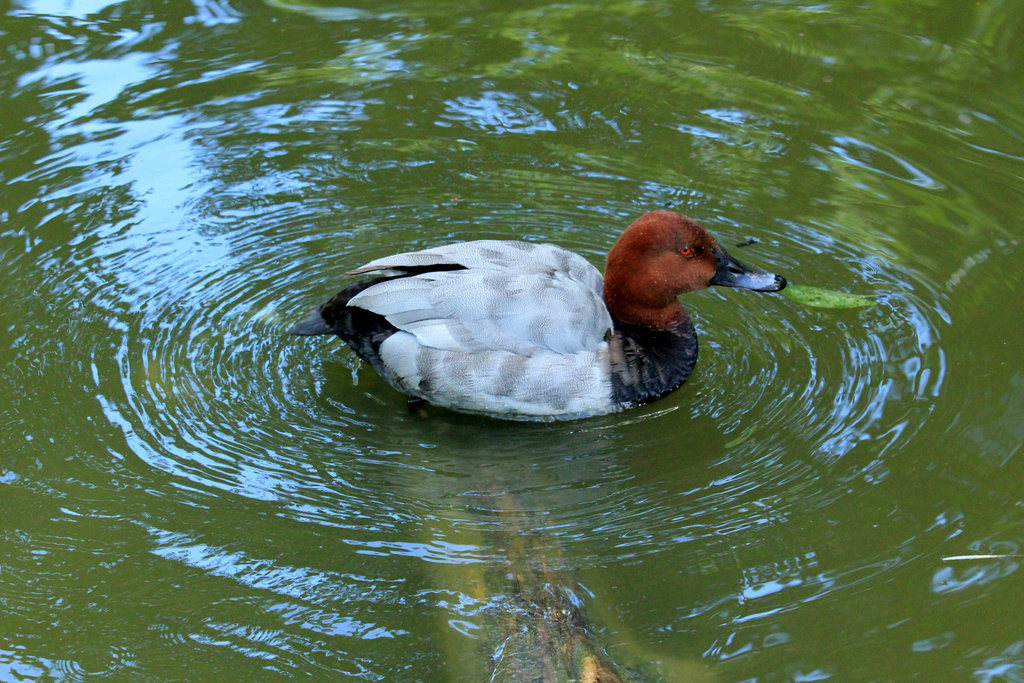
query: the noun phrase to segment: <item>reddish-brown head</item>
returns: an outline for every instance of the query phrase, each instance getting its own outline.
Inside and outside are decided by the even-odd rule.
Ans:
[[[659,330],[673,330],[686,320],[686,313],[676,298],[679,294],[705,288],[713,284],[754,289],[758,291],[776,291],[785,287],[785,280],[777,276],[748,269],[734,260],[699,222],[677,213],[668,211],[655,211],[643,215],[626,229],[609,252],[605,271],[604,298],[610,313],[622,322],[640,325]]]

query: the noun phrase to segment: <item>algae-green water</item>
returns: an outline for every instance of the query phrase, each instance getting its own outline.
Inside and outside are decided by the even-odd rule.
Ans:
[[[466,681],[491,677],[510,616],[534,610],[510,576],[534,569],[580,609],[581,627],[627,677],[671,681],[1024,680],[1024,586],[1019,555],[1024,534],[1024,305],[1024,5],[1016,1],[802,2],[747,0],[473,3],[198,0],[187,2],[0,1],[0,377],[0,679]],[[642,212],[667,206],[699,219],[742,261],[808,286],[870,296],[875,306],[846,310],[808,307],[780,296],[714,288],[683,297],[701,336],[696,374],[672,396],[626,413],[572,422],[517,424],[409,406],[338,341],[289,338],[286,327],[348,282],[344,272],[385,254],[474,238],[554,242],[599,265],[621,230]]]

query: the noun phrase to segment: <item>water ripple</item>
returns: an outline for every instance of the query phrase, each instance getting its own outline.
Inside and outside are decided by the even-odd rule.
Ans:
[[[885,477],[887,459],[912,437],[942,386],[945,364],[939,341],[940,317],[925,303],[942,297],[910,269],[878,271],[872,258],[815,225],[786,225],[786,236],[771,237],[740,257],[787,274],[786,263],[842,262],[850,269],[843,277],[881,296],[879,306],[864,312],[820,312],[772,295],[714,290],[685,297],[700,330],[701,354],[697,372],[683,389],[661,402],[626,414],[557,425],[511,425],[434,410],[426,420],[407,413],[403,400],[337,342],[294,340],[282,332],[308,307],[341,286],[343,271],[382,254],[397,242],[412,248],[446,241],[505,234],[522,210],[498,197],[481,217],[473,205],[394,206],[347,221],[344,231],[324,232],[316,205],[275,204],[272,213],[243,217],[227,207],[218,216],[157,232],[126,224],[78,245],[74,259],[93,315],[108,316],[112,345],[93,341],[90,360],[96,391],[109,420],[123,430],[131,455],[199,490],[222,491],[277,504],[287,516],[368,534],[351,541],[364,550],[452,562],[478,561],[494,552],[479,534],[527,528],[557,533],[577,562],[625,561],[710,537],[741,539],[809,514],[860,489],[854,482]],[[536,217],[537,239],[554,238],[598,261],[626,218],[594,212]],[[440,522],[469,534],[467,544],[406,539]],[[446,214],[444,235],[420,232],[408,217]],[[662,481],[656,473],[680,468],[660,462],[670,452],[690,461],[676,481]],[[539,179],[511,177],[505,190],[511,198]],[[600,196],[603,180],[574,188]]]

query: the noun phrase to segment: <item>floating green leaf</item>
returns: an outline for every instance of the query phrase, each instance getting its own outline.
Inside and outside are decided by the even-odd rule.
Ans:
[[[788,298],[804,305],[813,307],[837,309],[849,309],[865,307],[875,305],[876,301],[864,296],[815,287],[790,284],[781,293]]]

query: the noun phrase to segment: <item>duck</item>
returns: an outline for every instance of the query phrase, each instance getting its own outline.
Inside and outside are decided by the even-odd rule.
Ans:
[[[346,274],[362,277],[316,308],[287,331],[298,336],[337,335],[389,385],[415,402],[510,420],[574,419],[621,411],[659,399],[678,389],[693,373],[698,353],[697,331],[677,296],[714,285],[777,293],[787,285],[784,277],[745,266],[730,255],[700,222],[671,210],[646,212],[627,227],[608,252],[604,274],[579,254],[550,244],[499,240],[468,241],[378,258]]]

